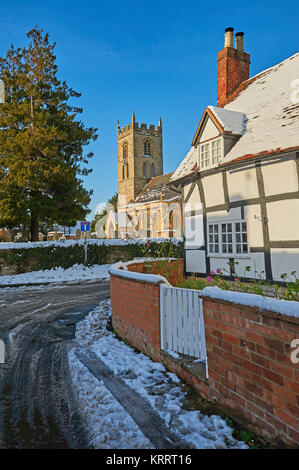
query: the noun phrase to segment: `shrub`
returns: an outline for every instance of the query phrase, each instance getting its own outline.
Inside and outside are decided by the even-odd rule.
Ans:
[[[31,271],[50,269],[57,267],[68,268],[76,264],[84,264],[85,257],[84,248],[84,244],[75,243],[75,244],[64,246],[50,245],[31,248],[21,248],[7,249],[0,251],[0,274],[3,266],[15,268],[17,273],[21,273]],[[183,251],[183,246],[182,242],[168,241],[156,242],[133,243],[114,245],[107,245],[104,243],[92,243],[88,244],[88,265],[113,263],[120,260],[125,261],[131,260],[135,257],[149,256],[154,258],[167,257],[182,257]]]

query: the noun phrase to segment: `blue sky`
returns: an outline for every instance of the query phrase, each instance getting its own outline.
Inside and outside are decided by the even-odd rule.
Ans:
[[[218,51],[224,47],[224,29],[229,26],[245,33],[245,50],[251,54],[251,76],[285,59],[298,51],[298,30],[299,2],[293,1],[280,2],[250,0],[244,7],[238,2],[211,2],[164,0],[133,0],[108,2],[103,0],[53,0],[49,3],[38,0],[16,0],[1,5],[0,55],[4,56],[10,44],[21,46],[26,43],[26,33],[36,24],[50,34],[50,40],[57,43],[56,52],[59,76],[83,96],[75,102],[84,108],[82,118],[85,124],[99,128],[99,139],[90,146],[95,154],[90,162],[93,172],[84,180],[85,187],[93,190],[90,220],[97,205],[104,202],[117,191],[116,138],[116,124],[119,119],[121,127],[130,122],[133,108],[138,122],[157,124],[160,115],[163,122],[164,172],[174,171],[188,150],[203,110],[209,104],[216,105],[216,60]]]

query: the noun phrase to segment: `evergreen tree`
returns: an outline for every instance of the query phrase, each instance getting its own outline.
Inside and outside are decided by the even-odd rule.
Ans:
[[[69,104],[69,100],[82,96],[57,78],[57,67],[54,53],[55,43],[50,44],[48,34],[43,34],[42,30],[36,27],[26,34],[30,41],[29,47],[16,48],[12,45],[4,58],[0,58],[0,79],[4,80],[6,100],[0,107],[0,224],[9,226],[22,224],[30,226],[32,242],[38,240],[39,223],[44,222],[48,224],[75,225],[76,221],[86,217],[92,191],[85,190],[79,177],[88,175],[91,170],[84,167],[93,153],[85,154],[84,147],[97,138],[96,129],[86,127],[77,117],[83,110]]]

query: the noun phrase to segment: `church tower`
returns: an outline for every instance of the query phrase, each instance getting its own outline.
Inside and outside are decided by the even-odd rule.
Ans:
[[[152,177],[162,175],[163,171],[162,129],[162,122],[160,117],[158,126],[141,123],[140,127],[135,120],[134,110],[131,123],[122,128],[117,123],[117,155],[118,177],[118,195],[122,205],[127,204],[134,200],[143,187]]]

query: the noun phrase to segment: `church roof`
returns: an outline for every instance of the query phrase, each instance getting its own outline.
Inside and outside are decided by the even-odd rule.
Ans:
[[[169,183],[171,177],[173,173],[166,174],[154,177],[147,182],[142,189],[135,199],[131,204],[152,202],[161,200],[161,199],[165,201],[180,197],[181,196],[177,192],[170,189],[167,183]]]

